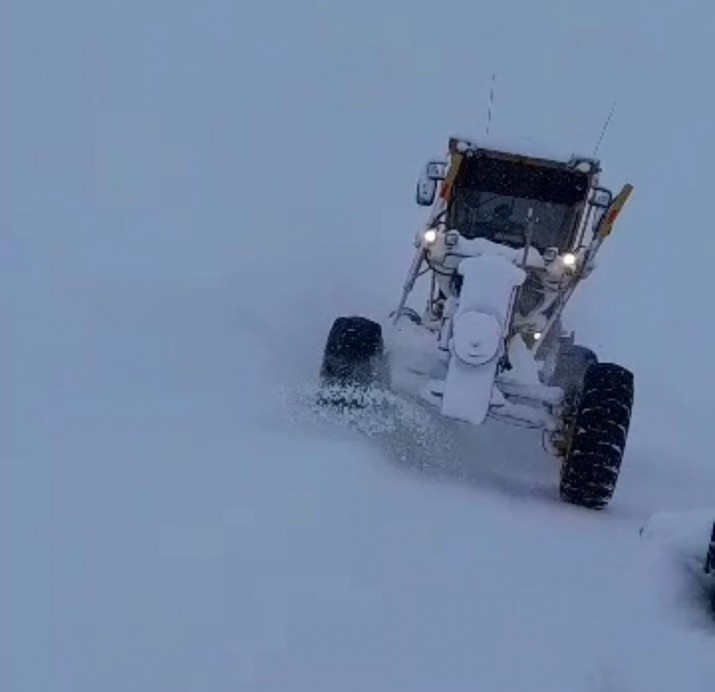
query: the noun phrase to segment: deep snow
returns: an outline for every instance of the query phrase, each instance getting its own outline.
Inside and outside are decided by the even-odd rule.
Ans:
[[[714,338],[709,301],[712,238],[701,207],[708,200],[714,106],[706,89],[691,89],[698,65],[711,65],[710,7],[692,1],[675,9],[636,4],[512,3],[486,8],[453,0],[438,12],[460,18],[445,44],[434,36],[435,5],[424,2],[305,3],[165,2],[106,4],[31,0],[5,8],[2,70],[0,196],[0,390],[0,689],[10,692],[310,690],[695,691],[712,689],[715,636],[680,557],[642,529],[653,513],[715,505],[709,406]],[[397,400],[393,407],[404,426],[356,420],[371,436],[315,415],[311,399],[324,338],[334,314],[359,312],[380,317],[394,307],[421,215],[410,204],[418,166],[455,131],[475,131],[494,64],[501,70],[494,128],[502,135],[520,131],[589,148],[614,93],[620,105],[602,151],[613,186],[630,179],[637,192],[571,316],[586,341],[637,371],[637,410],[619,492],[611,509],[596,515],[557,503],[555,468],[528,431],[493,426],[477,432],[450,428]]]

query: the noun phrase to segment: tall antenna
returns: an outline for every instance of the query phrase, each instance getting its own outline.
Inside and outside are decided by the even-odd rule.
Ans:
[[[488,111],[486,129],[486,136],[488,137],[490,133],[492,120],[492,113],[494,100],[496,75],[494,72],[492,75],[488,107]]]
[[[616,102],[614,101],[604,124],[594,150],[593,155],[596,156],[607,131],[616,108]]]

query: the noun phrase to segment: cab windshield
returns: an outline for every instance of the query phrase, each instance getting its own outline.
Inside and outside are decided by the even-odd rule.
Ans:
[[[576,225],[579,204],[587,195],[589,181],[587,175],[569,170],[542,167],[520,162],[482,157],[475,157],[463,161],[456,179],[447,220],[450,228],[456,228],[466,239],[483,238],[514,247],[523,247],[527,241],[527,221],[530,209],[534,222],[531,243],[540,251],[553,247],[567,249]]]

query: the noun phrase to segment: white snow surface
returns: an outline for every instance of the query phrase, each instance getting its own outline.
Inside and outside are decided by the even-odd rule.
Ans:
[[[498,244],[484,238],[466,239],[460,235],[454,253],[466,256],[498,255],[519,266],[525,266],[540,269],[545,268],[545,261],[536,247],[529,247],[527,253],[522,249],[514,248]]]
[[[710,692],[715,678],[714,627],[694,592],[690,562],[640,531],[654,514],[713,506],[712,424],[711,230],[701,219],[710,188],[715,109],[709,89],[692,89],[693,79],[707,84],[712,7],[604,1],[595,15],[591,4],[506,2],[487,5],[448,0],[439,16],[454,17],[446,43],[434,39],[434,3],[367,0],[361,3],[130,0],[120,3],[32,0],[0,8],[0,37],[6,53],[0,68],[0,241],[0,691],[5,692],[283,692],[484,690],[502,692]],[[611,178],[640,186],[569,317],[582,342],[637,371],[636,412],[616,501],[605,513],[590,513],[558,502],[556,467],[531,431],[491,424],[479,430],[448,424],[403,397],[377,394],[379,416],[355,412],[344,421],[315,408],[315,383],[325,337],[335,314],[385,315],[396,302],[422,212],[411,208],[415,169],[447,132],[473,129],[483,110],[495,59],[501,74],[492,127],[498,132],[528,131],[591,147],[605,116],[604,94],[619,96],[619,110],[601,150]],[[675,245],[663,234],[686,228],[689,242]]]

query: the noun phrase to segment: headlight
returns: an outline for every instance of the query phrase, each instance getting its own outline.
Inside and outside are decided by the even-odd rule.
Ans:
[[[425,244],[429,245],[435,242],[437,238],[437,231],[434,229],[429,229],[424,232],[423,239]]]
[[[572,267],[576,265],[577,259],[576,255],[573,253],[565,253],[561,258],[563,265],[567,267]]]

